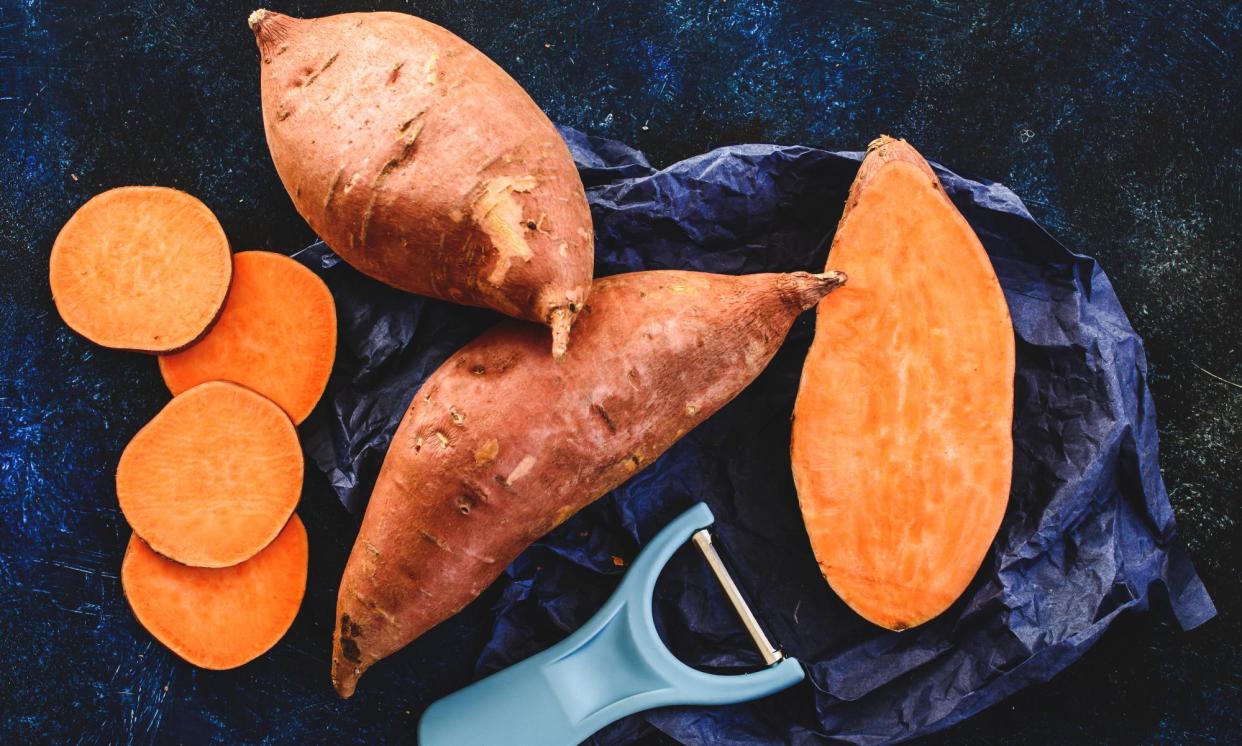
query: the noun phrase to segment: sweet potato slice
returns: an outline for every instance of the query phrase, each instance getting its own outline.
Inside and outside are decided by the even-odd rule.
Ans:
[[[871,145],[854,184],[828,258],[828,266],[849,273],[850,283],[818,306],[816,336],[806,361],[796,405],[791,460],[805,524],[822,571],[834,591],[862,617],[897,631],[923,623],[944,611],[966,589],[994,538],[1006,507],[1011,477],[1014,338],[1005,298],[981,243],[948,198],[925,160],[906,142],[882,137]]]
[[[120,187],[97,195],[81,207],[63,227],[54,244],[50,259],[50,282],[54,304],[68,326],[91,341],[106,347],[152,353],[170,352],[189,345],[205,333],[222,308],[233,272],[228,243],[219,221],[203,203],[188,194],[167,187]]]
[[[324,390],[334,361],[337,329],[334,301],[329,290],[320,278],[298,262],[280,254],[250,250],[234,255],[233,283],[221,315],[207,335],[184,351],[159,357],[160,372],[174,396],[205,381],[226,380],[246,386],[279,404],[297,425],[311,412]]]
[[[305,527],[294,514],[277,537],[262,551],[240,564],[224,568],[200,568],[186,566],[168,559],[153,551],[137,534],[132,535],[122,565],[121,579],[124,593],[138,621],[162,644],[191,664],[207,669],[221,670],[237,667],[265,653],[283,637],[297,615],[305,592],[308,564],[308,545]]]
[[[251,558],[277,536],[297,505],[302,485],[303,459],[294,426],[286,414],[269,399],[233,383],[216,381],[199,385],[178,396],[137,433],[122,454],[117,472],[117,493],[122,511],[135,532],[160,554],[187,565],[202,567],[227,567]]]

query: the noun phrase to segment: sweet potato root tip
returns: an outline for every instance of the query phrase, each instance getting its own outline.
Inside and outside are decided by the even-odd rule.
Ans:
[[[362,662],[362,652],[358,640],[364,636],[364,630],[346,614],[342,614],[339,619],[333,646],[334,650],[331,667],[331,681],[339,696],[346,699],[352,696],[355,691],[360,675],[375,661]]]
[[[354,694],[361,673],[355,663],[351,662],[350,658],[357,658],[359,654],[357,644],[351,637],[340,638],[337,644],[341,651],[333,655],[332,666],[332,683],[339,696],[346,699]]]
[[[847,281],[845,273],[838,271],[828,271],[823,273],[815,274],[800,272],[791,273],[783,277],[780,286],[781,292],[784,293],[789,303],[799,311],[804,311],[814,306],[823,298]]]
[[[153,551],[136,533],[131,537],[122,566],[121,579],[125,595],[138,621],[162,644],[191,664],[205,669],[224,670],[242,665],[265,653],[283,637],[296,617],[305,592],[308,563],[308,548],[306,530],[297,515],[292,516],[276,538],[258,554],[235,566],[220,568],[200,568],[181,565]]]
[[[164,187],[123,187],[100,193],[82,206],[63,227],[53,246],[49,263],[49,278],[54,302],[65,323],[84,337],[106,347],[152,353],[164,353],[183,348],[204,334],[218,315],[228,290],[232,272],[228,241],[217,219],[203,203],[188,194]]]
[[[301,216],[343,259],[361,271],[394,287],[462,304],[486,307],[554,328],[554,350],[564,350],[575,315],[590,291],[594,254],[591,218],[582,183],[566,144],[546,116],[513,79],[480,52],[444,28],[400,13],[357,13],[298,20],[270,12],[251,16],[262,59],[260,68],[265,132],[275,167]],[[569,313],[551,313],[554,307],[568,304]]]
[[[292,27],[299,19],[264,9],[260,9],[253,12],[248,18],[248,24],[256,39],[256,43],[260,50],[262,61],[265,66],[270,65],[274,57],[287,51],[287,41]]]
[[[734,398],[769,363],[797,315],[844,281],[840,274],[767,274],[736,277],[691,272],[657,271],[619,275],[598,281],[573,328],[573,345],[560,363],[547,354],[548,334],[536,325],[502,322],[457,352],[426,380],[393,438],[340,585],[333,655],[333,681],[341,696],[349,696],[364,671],[471,602],[532,541],[654,461],[677,440]]]
[[[276,402],[297,425],[309,415],[325,389],[335,357],[337,327],[334,301],[328,288],[316,274],[291,258],[271,252],[253,251],[234,254],[233,285],[218,319],[208,334],[186,350],[159,358],[160,372],[173,395],[213,379],[236,382]]]
[[[176,397],[134,436],[123,452],[117,470],[116,482],[119,505],[132,528],[157,552],[183,564],[200,567],[227,567],[254,556],[278,534],[297,505],[302,485],[303,460],[294,425],[273,401],[233,383],[214,381],[196,386]]]
[[[828,265],[849,272],[850,283],[818,307],[815,339],[806,359],[795,409],[791,454],[795,482],[808,534],[826,581],[849,606],[872,623],[894,630],[908,629],[939,615],[959,597],[977,571],[999,527],[1008,500],[1012,461],[1014,337],[1005,299],[983,246],[943,191],[928,163],[906,142],[882,136],[871,144],[861,165],[828,258]],[[936,281],[950,271],[953,282]]]
[[[247,20],[248,25],[255,36],[260,47],[269,49],[274,44],[285,39],[292,24],[296,23],[299,19],[265,9],[260,9],[251,13]]]
[[[888,145],[895,143],[904,143],[905,141],[894,138],[886,134],[881,134],[870,142],[867,148],[867,152],[870,153]]]
[[[250,14],[247,21],[249,27],[257,36],[260,32],[261,25],[264,19],[264,18],[271,12],[265,9],[257,9]]]

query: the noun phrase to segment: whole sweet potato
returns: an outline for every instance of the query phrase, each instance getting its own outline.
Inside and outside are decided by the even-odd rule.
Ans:
[[[525,547],[595,499],[625,481],[738,394],[770,362],[796,316],[845,281],[841,273],[762,274],[738,277],[679,271],[651,271],[615,276],[598,281],[577,323],[574,345],[559,365],[546,355],[547,334],[537,327],[509,321],[494,327],[450,357],[420,388],[394,436],[340,585],[333,662],[333,682],[342,696],[350,696],[361,673],[461,609],[489,585]]]
[[[460,303],[486,307],[552,327],[554,354],[564,354],[571,323],[588,295],[593,265],[593,234],[589,208],[572,157],[553,125],[525,91],[494,62],[446,29],[410,15],[384,12],[348,14],[301,20],[260,9],[249,18],[260,50],[263,116],[268,143],[277,171],[300,213],[331,248],[359,270],[395,287]]]

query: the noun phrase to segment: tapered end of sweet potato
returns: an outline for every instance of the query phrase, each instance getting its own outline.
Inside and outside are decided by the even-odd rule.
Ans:
[[[346,699],[352,696],[355,691],[360,672],[355,669],[352,664],[343,661],[339,656],[334,656],[332,667],[332,683],[339,696]]]
[[[285,15],[264,9],[258,9],[251,13],[247,22],[255,37],[265,62],[270,61],[270,53],[275,46],[287,36],[290,26],[298,20]]]
[[[792,272],[781,276],[778,282],[778,288],[784,300],[802,312],[814,306],[823,298],[847,281],[845,273],[838,271],[827,271],[823,273]]]
[[[931,167],[920,153],[906,141],[886,135],[881,135],[869,143],[865,156],[850,190],[842,220],[846,217],[857,203],[862,191],[875,177],[881,168],[889,163],[900,161],[913,165],[925,174],[937,190],[943,190]]]
[[[333,686],[341,698],[349,698],[354,693],[359,679],[375,659],[365,655],[363,648],[366,643],[360,646],[358,638],[363,637],[363,631],[358,623],[353,621],[347,612],[340,615],[333,639],[333,652],[331,668],[331,678]]]
[[[401,636],[404,631],[396,621],[396,627],[388,623],[394,619],[375,598],[358,596],[356,583],[360,581],[356,572],[360,565],[355,562],[356,550],[344,572],[336,610],[337,618],[333,636],[331,676],[333,686],[341,698],[349,698],[354,692],[359,679],[374,663],[401,648],[413,637],[405,638]],[[368,561],[374,561],[378,554],[370,553]]]

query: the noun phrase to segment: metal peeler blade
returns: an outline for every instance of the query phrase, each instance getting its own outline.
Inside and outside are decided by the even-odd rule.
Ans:
[[[723,562],[713,544],[710,532],[706,529],[701,529],[691,536],[696,545],[701,551],[707,563],[715,575],[756,646],[766,665],[771,665],[778,662],[784,658],[782,651],[772,645]]]

